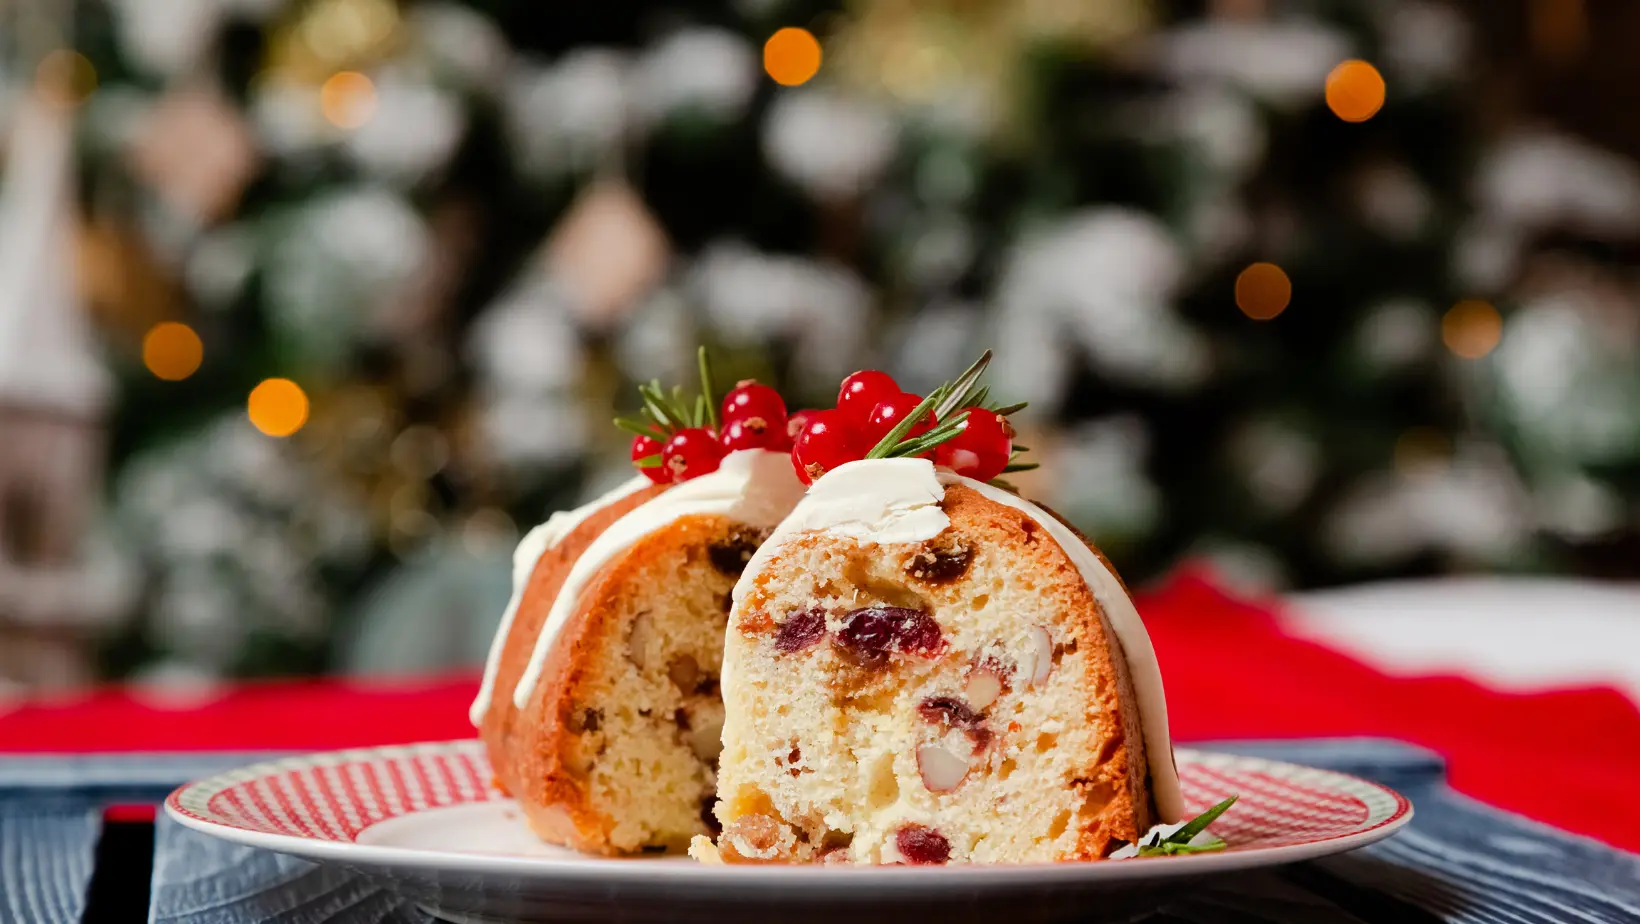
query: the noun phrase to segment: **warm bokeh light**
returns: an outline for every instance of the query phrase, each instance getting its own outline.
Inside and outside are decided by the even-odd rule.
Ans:
[[[70,104],[78,104],[88,98],[97,88],[98,78],[94,65],[86,56],[72,49],[58,49],[45,55],[38,64],[36,71],[36,80],[47,93]]]
[[[158,378],[169,381],[178,381],[188,378],[198,369],[202,361],[203,349],[201,338],[186,324],[175,322],[162,322],[151,328],[144,337],[142,347],[143,362],[147,369]]]
[[[1235,303],[1245,315],[1256,320],[1270,320],[1283,312],[1290,302],[1292,291],[1290,280],[1284,271],[1273,263],[1259,262],[1249,266],[1238,275],[1235,284]]]
[[[297,384],[287,379],[275,378],[260,382],[251,392],[248,401],[248,413],[253,425],[266,434],[277,437],[289,436],[299,430],[308,419],[309,405],[307,396]]]
[[[353,71],[341,71],[328,78],[320,88],[320,102],[323,115],[332,124],[345,129],[357,128],[369,121],[375,112],[377,100],[375,88],[370,78],[361,73]]]
[[[1384,104],[1386,92],[1385,82],[1377,69],[1370,63],[1360,60],[1348,60],[1338,65],[1327,77],[1325,91],[1327,105],[1335,115],[1347,122],[1363,122],[1375,115]]]
[[[788,86],[800,85],[812,78],[818,72],[821,62],[821,48],[817,39],[804,28],[788,27],[779,30],[770,37],[764,46],[764,66],[769,75],[778,83]]]
[[[1467,359],[1478,359],[1490,353],[1500,341],[1502,332],[1502,317],[1494,306],[1482,300],[1470,299],[1458,302],[1442,318],[1442,340],[1454,354]]]

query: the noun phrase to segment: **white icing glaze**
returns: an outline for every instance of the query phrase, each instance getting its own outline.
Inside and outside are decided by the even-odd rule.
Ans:
[[[1114,574],[1069,528],[1043,509],[1011,493],[933,466],[924,459],[859,460],[838,467],[817,480],[800,503],[752,558],[733,592],[737,604],[752,587],[754,579],[781,544],[802,532],[826,531],[877,544],[923,542],[936,536],[950,525],[940,505],[946,484],[961,484],[992,500],[1020,511],[1036,521],[1064,550],[1103,609],[1121,645],[1134,684],[1151,775],[1151,789],[1159,815],[1166,823],[1179,820],[1183,806],[1169,735],[1164,691],[1153,647],[1136,609]],[[730,678],[721,678],[726,688]]]
[[[651,482],[640,474],[581,506],[569,511],[557,511],[523,537],[513,554],[512,591],[488,653],[481,687],[470,708],[469,717],[475,727],[480,727],[492,701],[495,682],[502,654],[525,589],[541,557],[565,538],[578,526],[593,514],[648,486]]]
[[[803,485],[797,479],[787,453],[751,450],[728,454],[715,472],[680,483],[632,510],[613,523],[587,547],[572,566],[535,641],[530,661],[513,694],[513,703],[524,709],[540,677],[557,636],[569,621],[586,586],[613,558],[646,536],[686,515],[723,515],[757,528],[774,527],[789,513],[802,495]]]

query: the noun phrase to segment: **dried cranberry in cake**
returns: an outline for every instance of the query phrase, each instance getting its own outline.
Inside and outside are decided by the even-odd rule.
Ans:
[[[928,613],[907,608],[882,605],[876,605],[852,611],[845,616],[842,625],[833,639],[833,645],[851,661],[863,667],[880,667],[886,664],[890,653],[914,654],[928,656],[939,653],[944,644],[939,625]]]
[[[663,464],[669,471],[673,481],[685,481],[717,470],[726,452],[711,431],[700,427],[679,429],[667,441],[662,450]]]
[[[917,865],[934,865],[946,863],[950,857],[950,845],[947,839],[933,828],[913,823],[899,828],[895,835],[895,843],[906,863]]]
[[[878,370],[861,370],[850,375],[841,382],[836,408],[846,419],[856,426],[863,425],[867,417],[879,402],[900,393],[901,389],[891,376]]]
[[[909,393],[901,393],[882,399],[870,412],[861,428],[862,441],[868,449],[878,443],[923,401],[923,397]],[[931,409],[906,432],[905,438],[909,439],[924,434],[934,427],[936,419]]]
[[[654,438],[642,435],[634,436],[630,452],[630,459],[635,465],[642,459],[662,454],[663,444]],[[658,484],[670,483],[672,479],[671,471],[663,465],[638,468],[651,482]]]
[[[774,646],[779,652],[794,653],[808,648],[815,644],[826,632],[826,620],[823,612],[818,606],[790,614],[777,630],[774,641]]]
[[[958,474],[981,481],[988,481],[999,476],[1007,465],[1011,456],[1014,431],[1006,418],[984,408],[975,407],[967,410],[962,420],[958,421],[959,433],[935,449],[935,463],[950,468]]]
[[[788,444],[783,427],[777,429],[760,417],[752,416],[729,421],[725,424],[720,440],[725,450],[730,451],[761,449],[778,451],[787,448]]]
[[[966,543],[958,541],[936,546],[930,542],[926,544],[907,559],[904,570],[910,576],[924,582],[934,584],[950,583],[962,577],[967,572],[972,560],[972,551]]]
[[[805,484],[809,484],[831,470],[848,462],[862,458],[868,446],[862,447],[857,434],[836,411],[817,411],[810,414],[802,431],[797,437],[792,453],[793,466],[798,476]]]
[[[787,416],[787,410],[784,401],[775,389],[752,380],[743,380],[724,397],[721,409],[724,424],[739,420],[760,419],[764,424],[765,428],[776,433],[784,433]]]

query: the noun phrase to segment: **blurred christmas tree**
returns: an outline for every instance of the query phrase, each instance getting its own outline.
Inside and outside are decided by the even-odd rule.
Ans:
[[[625,441],[605,420],[633,380],[686,376],[697,341],[710,344],[726,378],[762,376],[803,405],[828,401],[841,374],[874,364],[923,389],[993,345],[998,394],[1032,402],[1029,442],[1046,466],[1027,485],[1094,535],[1135,583],[1199,555],[1237,577],[1290,586],[1477,567],[1577,567],[1578,550],[1633,531],[1640,435],[1629,408],[1640,389],[1630,285],[1598,260],[1598,244],[1633,239],[1640,184],[1629,164],[1556,135],[1520,135],[1484,121],[1461,14],[1434,0],[1213,0],[1001,0],[556,4],[391,0],[80,0],[73,35],[96,87],[80,106],[81,268],[119,378],[111,438],[112,520],[146,577],[139,621],[111,649],[109,669],[187,675],[450,664],[478,660],[505,593],[507,549],[518,531],[622,476]],[[1537,265],[1572,229],[1582,256]]]

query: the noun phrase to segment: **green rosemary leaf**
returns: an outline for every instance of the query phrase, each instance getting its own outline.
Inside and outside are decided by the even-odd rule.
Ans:
[[[614,425],[625,431],[658,440],[665,440],[667,435],[654,424],[645,419],[639,418],[618,418],[614,419]]]
[[[1201,853],[1217,852],[1226,849],[1227,844],[1224,840],[1215,837],[1211,840],[1200,844],[1178,843],[1171,839],[1161,844],[1153,846],[1141,846],[1138,851],[1138,856],[1144,857],[1186,855]]]
[[[952,411],[962,406],[960,400],[984,372],[992,358],[992,351],[988,350],[966,370],[947,386],[944,393],[934,407],[936,418],[942,419]]]
[[[659,468],[662,464],[662,454],[656,453],[634,460],[634,464],[640,468]]]
[[[1218,818],[1237,801],[1240,795],[1233,795],[1200,814],[1168,838],[1168,841],[1184,844]]]
[[[998,477],[990,480],[987,484],[1013,493],[1018,494],[1018,489],[1013,483],[1002,478]]]
[[[645,406],[649,412],[663,428],[675,428],[683,425],[682,421],[673,417],[667,408],[664,399],[659,393],[657,388],[640,386],[639,391]]]
[[[1030,447],[1017,443],[1012,443],[1012,453],[1011,458],[1015,457],[1024,452],[1030,451]]]
[[[1014,404],[991,409],[994,413],[1005,417],[1017,412],[1028,406],[1028,402],[1021,402]]]
[[[937,429],[904,442],[890,450],[885,457],[904,457],[920,455],[951,439],[960,431],[956,429],[945,430]]]
[[[706,420],[714,431],[719,427],[713,381],[707,352],[705,346],[699,346],[697,357],[703,399],[706,407]]]
[[[892,429],[865,455],[865,459],[878,459],[887,457],[890,450],[899,445],[913,426],[931,411],[939,399],[942,389],[937,389],[926,397]]]
[[[709,403],[704,395],[699,395],[696,400],[694,411],[694,426],[699,427],[704,426],[708,417]],[[715,419],[712,427],[715,429]]]
[[[1002,470],[1004,474],[1014,473],[1035,470],[1041,466],[1037,463],[1017,463],[1009,462]]]

